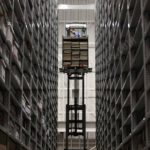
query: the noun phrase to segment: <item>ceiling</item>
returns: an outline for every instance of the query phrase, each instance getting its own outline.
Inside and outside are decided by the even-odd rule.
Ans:
[[[95,0],[58,0],[57,3],[60,4],[66,4],[71,5],[69,4],[75,5],[79,5],[90,4],[94,4],[95,2]]]
[[[59,23],[60,22],[95,22],[95,0],[58,0],[58,7],[59,8],[60,5],[62,5],[63,9],[58,9],[58,16]],[[91,5],[93,6],[91,9]],[[68,7],[65,7],[66,6]]]

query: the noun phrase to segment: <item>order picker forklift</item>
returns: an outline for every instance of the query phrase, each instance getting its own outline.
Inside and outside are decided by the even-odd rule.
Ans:
[[[80,136],[82,137],[83,145],[81,148],[82,150],[86,150],[86,114],[85,95],[85,74],[86,74],[92,71],[92,69],[88,67],[88,37],[63,37],[63,67],[59,70],[62,72],[67,74],[67,95],[66,114],[66,139],[65,150],[73,150],[69,148],[69,137],[76,136]],[[70,97],[70,81],[73,80],[74,82],[74,90],[73,102],[71,102]],[[82,92],[80,93],[79,81],[83,82],[82,83],[82,87],[81,88]],[[76,150],[78,149],[73,149]]]

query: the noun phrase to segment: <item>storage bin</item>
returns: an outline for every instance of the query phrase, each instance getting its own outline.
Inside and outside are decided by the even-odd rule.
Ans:
[[[6,40],[8,41],[10,45],[12,45],[13,39],[12,26],[10,22],[8,22],[6,28]]]

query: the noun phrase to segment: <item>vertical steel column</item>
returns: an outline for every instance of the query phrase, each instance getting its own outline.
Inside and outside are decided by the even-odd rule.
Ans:
[[[75,115],[74,113],[75,117],[75,133],[77,133],[77,127],[78,113],[78,109],[77,108],[79,104],[79,84],[78,75],[75,75],[74,86],[74,101],[75,111]]]
[[[82,117],[83,121],[83,127],[84,125],[83,130],[84,145],[84,150],[86,150],[86,112],[85,101],[84,97],[85,99],[84,93],[85,95],[84,90],[85,90],[84,87],[84,82],[85,84],[84,79],[84,72],[82,75],[82,99],[83,111],[82,109],[83,113],[82,111],[83,117],[82,115],[83,119]]]
[[[84,90],[84,72],[82,75],[82,105],[86,104],[85,103],[84,98],[84,93],[85,95]]]
[[[84,121],[84,124],[83,122],[84,126],[83,130],[85,130],[83,132],[84,136],[83,134],[84,142],[84,150],[86,150],[86,106],[84,105],[83,113],[84,119],[83,117]]]
[[[70,76],[68,73],[68,81],[67,85],[68,87],[67,86],[68,90],[67,96],[68,95],[67,100],[68,102],[67,101],[68,106],[70,103],[69,98],[70,100],[70,78],[69,80]]]
[[[69,134],[68,129],[69,131],[68,124],[68,103],[66,106],[66,147],[65,145],[66,149],[67,150],[68,148],[68,132]]]
[[[70,97],[70,78],[69,80],[70,75],[68,74],[67,73],[68,78],[67,85],[68,90],[67,91],[67,99],[66,112],[66,149],[68,149],[68,141],[69,127],[69,121],[68,123],[69,119],[69,109],[70,99],[69,101]]]

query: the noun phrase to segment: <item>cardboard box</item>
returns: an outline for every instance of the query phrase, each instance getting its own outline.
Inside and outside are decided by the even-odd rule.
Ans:
[[[71,55],[69,54],[65,54],[64,53],[63,58],[64,61],[71,60]]]
[[[4,145],[0,144],[0,150],[6,150],[6,145]]]
[[[80,56],[80,60],[88,60],[88,57],[86,56]]]
[[[71,65],[71,62],[63,62],[63,65],[66,66],[66,67]]]

